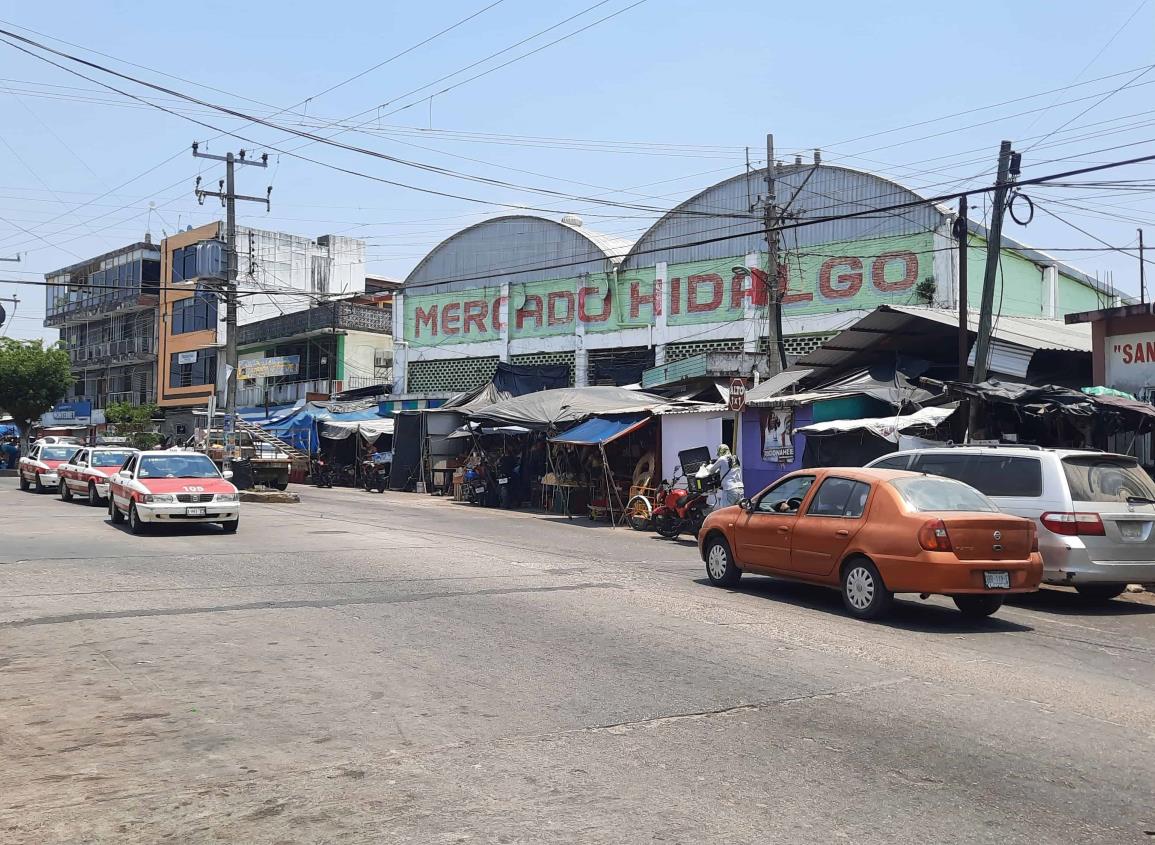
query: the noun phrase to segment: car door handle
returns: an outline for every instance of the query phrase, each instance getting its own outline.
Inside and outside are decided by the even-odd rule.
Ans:
[[[788,533],[790,529],[788,527],[784,526],[780,526],[778,529],[778,533],[783,534],[784,534]]]
[[[836,536],[844,537],[849,535],[849,531],[846,529],[840,529],[836,531]]]

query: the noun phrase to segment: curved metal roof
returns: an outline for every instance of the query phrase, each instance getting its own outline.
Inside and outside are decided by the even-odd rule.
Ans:
[[[612,270],[630,248],[630,241],[536,215],[508,215],[491,219],[468,227],[450,236],[429,252],[405,279],[404,290],[447,291],[507,283],[573,278],[585,273],[600,273]]]
[[[734,176],[707,188],[669,211],[645,232],[622,262],[622,269],[648,268],[659,262],[678,263],[726,258],[766,250],[759,196],[765,193],[765,168]],[[796,164],[776,168],[776,200],[801,220],[861,211],[925,199],[910,189],[876,175],[840,166]],[[929,232],[943,223],[944,213],[932,206],[920,206],[896,212],[818,223],[782,232],[782,247],[787,250],[803,246]]]

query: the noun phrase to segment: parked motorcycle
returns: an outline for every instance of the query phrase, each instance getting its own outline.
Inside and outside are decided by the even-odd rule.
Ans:
[[[699,478],[682,476],[678,467],[673,482],[661,482],[656,497],[656,503],[650,521],[655,531],[662,537],[673,538],[685,533],[697,536],[706,516],[714,509],[708,495],[719,487],[715,477]]]
[[[362,483],[365,491],[383,493],[388,486],[391,467],[392,453],[375,453],[362,462]]]
[[[314,484],[320,488],[332,488],[337,479],[336,468],[329,462],[322,458],[318,458],[314,460],[311,472],[311,478]]]

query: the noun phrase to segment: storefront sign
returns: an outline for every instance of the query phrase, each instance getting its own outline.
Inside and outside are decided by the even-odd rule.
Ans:
[[[588,334],[651,326],[659,316],[670,326],[731,322],[742,319],[749,306],[765,309],[769,282],[763,269],[733,272],[745,263],[744,255],[725,259],[668,265],[665,280],[656,279],[654,267],[617,275],[605,273],[570,279],[512,285],[504,297],[500,287],[492,286],[445,294],[405,295],[405,339],[412,347],[496,341],[506,332],[511,339],[573,334],[580,323]],[[910,304],[916,283],[931,275],[932,237],[930,233],[806,247],[782,261],[779,282],[786,315],[873,308],[884,303]]]
[[[1155,332],[1136,333],[1110,336],[1105,337],[1106,386],[1135,394],[1143,393],[1145,388],[1155,386]]]
[[[177,360],[178,364],[195,364],[198,359],[198,351],[194,350],[195,351],[177,352]]]
[[[252,379],[266,377],[277,377],[298,374],[300,355],[294,355],[259,359],[251,359],[239,360],[239,379]]]
[[[72,402],[60,403],[53,407],[51,411],[41,416],[41,424],[46,427],[76,425],[89,425],[92,421],[92,403],[88,400],[77,400]]]
[[[792,408],[764,409],[761,414],[762,448],[763,461],[771,463],[793,463],[795,454],[793,437],[794,431],[794,416]]]

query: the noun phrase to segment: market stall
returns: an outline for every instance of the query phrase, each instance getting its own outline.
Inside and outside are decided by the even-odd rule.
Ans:
[[[549,438],[552,472],[543,477],[543,492],[561,497],[562,512],[572,514],[572,499],[575,492],[584,490],[587,510],[591,519],[608,516],[612,525],[622,516],[640,470],[648,480],[654,475],[655,455],[659,452],[658,431],[649,412],[616,416],[595,416],[562,433]]]

